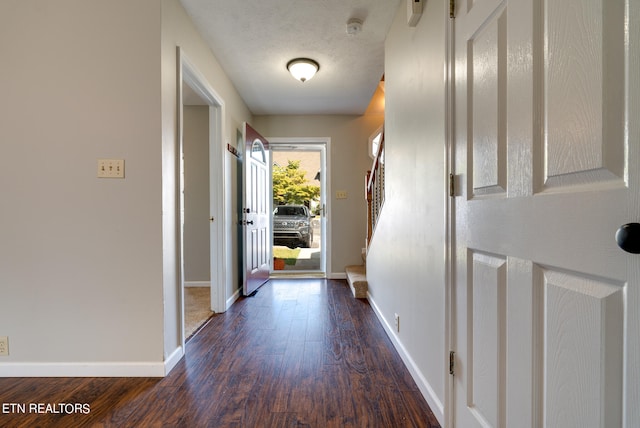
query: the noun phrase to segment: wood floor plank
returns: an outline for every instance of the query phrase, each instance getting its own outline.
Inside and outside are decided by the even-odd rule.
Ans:
[[[271,413],[271,408],[272,398],[278,386],[277,381],[281,373],[283,362],[283,355],[266,355],[260,360],[259,365],[252,373],[255,379],[255,384],[249,393],[248,399],[246,400],[242,417],[243,426],[251,427],[256,426],[261,426]]]
[[[283,356],[282,366],[278,376],[275,380],[274,392],[271,398],[270,407],[273,412],[288,412],[292,411],[291,407],[291,403],[294,399],[295,389],[302,371],[304,342],[289,341],[286,351]]]
[[[407,418],[409,421],[413,421],[415,427],[438,428],[441,426],[440,425],[435,416],[428,407],[425,407],[424,403],[424,399],[418,391],[403,391],[402,396],[405,403],[405,407],[407,410]],[[419,424],[415,424],[415,422],[419,420]]]
[[[437,427],[438,423],[367,301],[353,298],[345,281],[316,279],[307,280],[281,279],[269,281],[254,297],[241,298],[225,313],[214,316],[186,345],[186,355],[166,378],[0,378],[0,403],[28,404],[87,403],[91,412],[73,414],[22,412],[0,413],[0,426],[5,427],[219,427]]]
[[[359,314],[353,318],[358,322],[356,326],[362,341],[368,344],[367,349],[376,350],[365,355],[368,359],[367,363],[372,369],[374,367],[380,371],[378,375],[380,379],[395,383],[401,391],[418,391],[418,388],[413,379],[404,365],[401,358],[394,348],[384,329],[367,301],[354,299],[358,304],[352,305],[352,311]]]
[[[332,364],[323,366],[323,388],[321,397],[325,422],[327,427],[337,427],[356,426],[356,410],[354,403],[353,391],[348,370],[343,364]]]

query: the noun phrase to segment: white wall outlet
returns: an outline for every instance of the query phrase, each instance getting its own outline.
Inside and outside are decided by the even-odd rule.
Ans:
[[[346,190],[340,190],[336,191],[336,199],[347,199],[348,193]]]
[[[0,336],[0,356],[7,356],[9,355],[8,344],[8,337],[6,336]]]
[[[401,331],[400,330],[400,321],[398,313],[394,314],[395,327],[397,332]]]
[[[98,163],[97,178],[124,178],[124,159],[98,159]]]

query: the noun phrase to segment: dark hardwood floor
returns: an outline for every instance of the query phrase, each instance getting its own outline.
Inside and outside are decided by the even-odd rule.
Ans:
[[[264,285],[254,297],[242,298],[225,313],[214,316],[186,345],[186,355],[166,378],[0,378],[0,427],[329,427],[435,427],[439,425],[366,300],[354,300],[345,281],[315,279],[303,280],[277,279]],[[74,414],[52,413],[29,413],[29,403],[42,403],[45,407],[36,410],[61,412],[60,403],[87,405]],[[26,406],[25,414],[12,404]],[[47,409],[46,404],[59,407]]]

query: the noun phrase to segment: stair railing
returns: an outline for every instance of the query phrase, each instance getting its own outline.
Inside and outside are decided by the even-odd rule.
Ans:
[[[384,155],[384,134],[383,132],[371,170],[367,171],[365,179],[366,198],[368,207],[367,222],[367,249],[371,240],[384,202],[385,186]]]

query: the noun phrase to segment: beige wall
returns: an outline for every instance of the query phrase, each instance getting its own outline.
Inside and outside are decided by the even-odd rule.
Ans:
[[[364,198],[363,182],[366,172],[372,165],[367,153],[368,137],[382,124],[383,116],[377,114],[361,116],[335,115],[283,116],[255,116],[253,127],[266,137],[293,138],[318,137],[331,137],[329,158],[330,170],[329,188],[327,194],[330,199],[331,219],[330,275],[335,276],[344,275],[344,267],[351,264],[362,264],[361,250],[364,246],[366,237],[366,202]],[[347,190],[348,199],[335,199],[335,190]]]
[[[211,277],[210,266],[210,236],[209,207],[210,197],[209,174],[209,106],[184,106],[183,113],[184,128],[183,133],[184,170],[184,277],[186,282],[209,282]]]
[[[442,423],[446,380],[445,347],[445,228],[446,212],[445,125],[444,46],[445,2],[429,1],[416,28],[407,27],[406,8],[402,4],[386,40],[385,55],[385,90],[386,100],[385,149],[386,199],[367,259],[367,276],[371,298],[403,354],[406,362],[435,414]],[[399,315],[401,328],[398,334],[394,329],[394,313]]]
[[[154,0],[80,1],[4,0],[0,2],[0,50],[3,59],[0,74],[0,121],[2,153],[0,157],[0,334],[9,336],[10,356],[1,358],[0,375],[41,375],[125,372],[136,369],[148,373],[163,369],[163,327],[161,201],[161,167],[160,50],[160,5]],[[98,158],[125,159],[125,179],[98,179],[96,175]]]
[[[251,120],[250,113],[177,0],[110,0],[5,0],[0,3],[0,51],[2,55],[0,119],[2,154],[0,158],[0,335],[9,336],[10,355],[1,359],[0,376],[163,376],[168,361],[180,355],[179,237],[176,46],[180,46],[224,103],[222,146],[234,141],[241,122]],[[233,163],[221,147],[219,163],[226,185],[220,200],[225,201],[226,217],[233,217]],[[96,179],[97,162],[101,158],[125,159],[125,179]],[[237,288],[232,256],[224,268],[228,296]],[[227,252],[232,253],[234,242],[232,230],[228,230]]]

